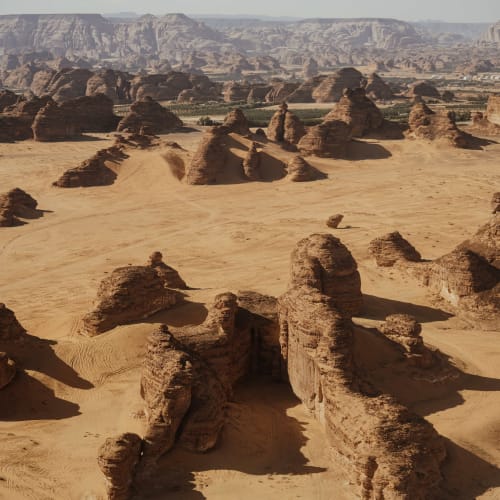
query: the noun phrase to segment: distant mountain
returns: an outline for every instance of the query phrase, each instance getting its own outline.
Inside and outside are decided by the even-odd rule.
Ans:
[[[459,35],[465,39],[472,40],[478,40],[489,26],[489,23],[452,23],[441,21],[432,21],[421,21],[410,23],[417,28],[425,31],[432,35],[442,35],[446,34]]]
[[[497,23],[490,26],[485,30],[481,37],[481,40],[488,42],[500,44],[500,21],[497,22]]]

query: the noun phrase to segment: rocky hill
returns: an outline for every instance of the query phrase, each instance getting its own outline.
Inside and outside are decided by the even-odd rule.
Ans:
[[[500,44],[500,21],[496,22],[498,23],[492,25],[485,31],[481,37],[482,42],[483,41],[490,42]]]

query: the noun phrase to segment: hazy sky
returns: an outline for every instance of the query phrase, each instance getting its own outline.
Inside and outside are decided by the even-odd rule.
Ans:
[[[253,0],[244,2],[233,0],[183,0],[179,1],[145,0],[70,0],[18,0],[12,1],[0,0],[0,14],[19,13],[45,13],[86,12],[107,13],[128,11],[142,13],[162,14],[172,12],[182,12],[188,14],[244,14],[278,16],[317,17],[389,17],[406,20],[434,19],[459,22],[495,22],[500,19],[500,0],[326,0],[289,0],[285,1]]]

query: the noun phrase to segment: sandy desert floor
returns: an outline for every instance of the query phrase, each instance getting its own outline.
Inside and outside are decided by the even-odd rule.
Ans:
[[[366,327],[376,326],[391,312],[413,313],[423,325],[424,341],[444,352],[463,374],[455,384],[425,389],[374,368],[376,381],[434,424],[447,441],[450,456],[445,468],[446,485],[454,499],[500,499],[500,331],[479,331],[475,324],[447,314],[445,304],[431,297],[425,289],[396,270],[377,268],[368,255],[368,243],[375,237],[397,229],[429,260],[450,251],[488,219],[492,194],[500,189],[500,143],[479,151],[457,150],[417,141],[367,141],[352,145],[351,160],[310,160],[327,178],[309,183],[269,182],[195,186],[182,185],[172,174],[160,151],[135,151],[123,164],[113,186],[65,190],[50,185],[66,170],[111,143],[111,136],[97,135],[91,140],[50,144],[31,142],[0,145],[0,192],[19,186],[37,199],[44,216],[17,227],[0,229],[0,297],[37,341],[9,352],[25,370],[0,395],[0,499],[68,500],[104,498],[104,481],[96,462],[97,450],[106,437],[127,431],[141,433],[139,382],[141,361],[152,324],[166,322],[174,327],[203,321],[206,305],[219,291],[250,290],[279,296],[286,289],[290,253],[298,240],[315,232],[329,232],[324,222],[333,213],[343,213],[346,219],[334,233],[350,248],[359,265],[366,302],[365,311],[355,322]],[[252,380],[241,384],[229,408],[230,421],[216,450],[201,456],[175,451],[161,469],[157,499],[352,499],[352,489],[330,457],[320,428],[285,385]],[[153,250],[159,250],[191,287],[187,305],[150,318],[147,322],[117,328],[92,340],[78,335],[79,319],[90,309],[100,280],[118,266],[144,263]],[[201,133],[168,135],[189,150],[195,149]],[[269,144],[265,151],[285,159],[291,155]],[[371,342],[362,336],[357,342]]]

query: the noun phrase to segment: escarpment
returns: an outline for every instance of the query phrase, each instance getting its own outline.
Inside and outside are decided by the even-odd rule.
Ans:
[[[387,395],[364,394],[363,389],[366,385],[353,363],[353,336],[351,318],[345,307],[340,311],[335,281],[328,286],[322,280],[312,279],[311,266],[307,261],[298,257],[309,245],[313,250],[322,240],[323,261],[329,260],[329,268],[352,270],[351,258],[347,250],[339,249],[340,242],[325,244],[329,241],[320,234],[300,242],[292,257],[292,270],[288,291],[279,298],[280,340],[284,362],[293,391],[324,426],[329,445],[354,483],[358,485],[360,498],[419,499],[438,498],[442,477],[440,469],[446,454],[443,441],[428,422],[414,414]],[[352,272],[344,276],[344,290],[358,290],[359,280]],[[315,276],[322,275],[317,265]]]

